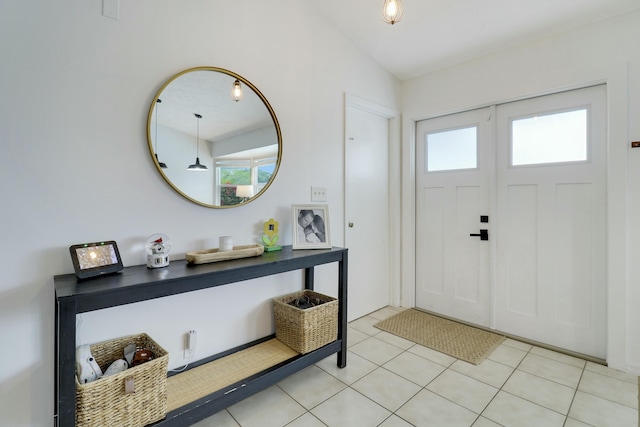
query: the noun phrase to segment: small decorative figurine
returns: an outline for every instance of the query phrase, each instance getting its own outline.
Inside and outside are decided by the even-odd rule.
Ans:
[[[147,268],[159,268],[169,266],[169,254],[171,247],[171,241],[165,234],[157,233],[148,238],[145,245],[145,250],[147,253]]]
[[[264,234],[262,237],[262,242],[265,247],[265,252],[277,251],[282,249],[282,247],[277,245],[279,239],[278,230],[278,222],[272,218],[264,224]]]

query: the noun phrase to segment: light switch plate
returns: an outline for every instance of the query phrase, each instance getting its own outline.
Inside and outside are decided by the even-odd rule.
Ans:
[[[326,202],[327,200],[327,191],[326,187],[313,187],[312,185],[311,190],[311,201],[314,202]]]

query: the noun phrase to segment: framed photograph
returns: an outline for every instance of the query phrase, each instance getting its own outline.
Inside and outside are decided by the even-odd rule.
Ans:
[[[292,205],[293,243],[293,249],[310,249],[331,248],[330,237],[329,218],[328,205]]]

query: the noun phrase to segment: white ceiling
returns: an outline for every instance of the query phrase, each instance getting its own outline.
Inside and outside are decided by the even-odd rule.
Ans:
[[[247,132],[269,126],[273,127],[273,120],[268,110],[260,97],[247,84],[242,84],[243,94],[242,101],[234,102],[231,97],[231,90],[236,77],[222,72],[218,72],[207,69],[182,73],[172,80],[162,91],[159,96],[161,102],[157,104],[150,125],[154,140],[156,119],[158,124],[185,134],[196,136],[198,132],[201,140],[214,141],[230,137],[238,133]],[[199,114],[201,118],[197,119],[195,114]]]
[[[382,7],[384,0],[303,0],[312,12],[318,13],[351,39],[360,48],[401,81],[502,50],[635,10],[640,8],[640,0],[403,0],[404,14],[400,22],[392,26],[382,21]],[[232,110],[228,106],[245,109],[242,125],[254,129],[271,121],[263,102],[246,87],[244,100],[236,104],[230,100],[230,92],[234,77],[218,73],[202,72],[185,74],[172,82],[161,94],[162,102],[158,111],[159,123],[195,136],[196,120],[192,113],[200,113],[203,117],[199,122],[201,139],[212,140],[231,133],[237,124],[229,114]],[[211,90],[202,91],[200,85],[195,95],[186,90],[196,79],[205,79]],[[213,92],[221,105],[211,104]]]
[[[316,11],[351,39],[364,51],[400,80],[404,80],[512,47],[632,11],[640,8],[640,0],[403,0],[404,12],[402,21],[392,26],[382,21],[382,6],[385,0],[304,0],[312,10]]]

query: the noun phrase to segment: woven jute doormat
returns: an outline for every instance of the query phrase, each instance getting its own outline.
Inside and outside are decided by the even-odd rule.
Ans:
[[[413,309],[408,309],[374,325],[375,327],[414,342],[476,365],[481,363],[496,348],[504,341],[505,337],[497,334],[479,329]]]

